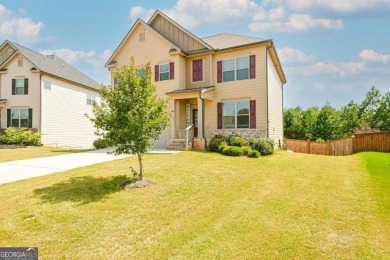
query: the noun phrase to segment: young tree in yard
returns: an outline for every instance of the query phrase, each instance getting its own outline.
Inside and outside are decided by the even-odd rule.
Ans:
[[[318,139],[322,139],[326,141],[329,140],[334,140],[339,138],[339,129],[340,121],[339,112],[333,108],[333,107],[328,104],[327,104],[323,107],[322,107],[318,115],[316,123],[314,130],[314,136]]]
[[[125,66],[119,69],[114,76],[118,84],[111,89],[103,86],[100,91],[102,101],[101,105],[95,104],[93,108],[94,117],[90,117],[90,119],[97,129],[97,133],[104,140],[116,147],[115,154],[132,154],[138,156],[139,166],[139,172],[133,171],[134,177],[142,180],[144,171],[142,158],[147,149],[152,147],[151,139],[158,139],[168,125],[169,121],[166,110],[168,100],[156,97],[156,86],[151,84],[151,71],[149,63],[142,70],[144,76],[139,76],[133,59],[132,57],[130,66]]]

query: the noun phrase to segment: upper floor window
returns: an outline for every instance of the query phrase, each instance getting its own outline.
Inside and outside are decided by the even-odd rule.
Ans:
[[[196,82],[203,81],[203,59],[198,59],[200,60],[193,60],[192,63],[192,82]]]
[[[255,55],[250,55],[252,56],[243,57],[221,61],[217,61],[217,81],[218,83],[238,80],[251,79],[255,78]]]
[[[27,95],[28,93],[28,79],[26,78],[15,78],[17,79],[12,79],[12,95]]]
[[[88,93],[87,94],[87,105],[92,105],[96,103],[96,95]]]
[[[44,85],[44,89],[49,90],[51,90],[51,81],[45,80],[43,80]]]
[[[154,75],[156,83],[158,81],[173,80],[174,78],[174,62],[171,62],[171,63],[156,65],[155,66]]]
[[[165,80],[169,80],[169,64],[161,64],[163,65],[159,65],[159,80],[161,81]]]
[[[139,77],[143,77],[144,75],[145,74],[143,69],[141,68],[137,68],[137,74]]]

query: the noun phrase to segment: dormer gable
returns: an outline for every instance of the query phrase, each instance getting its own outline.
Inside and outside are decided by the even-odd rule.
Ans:
[[[10,58],[16,51],[16,49],[7,41],[2,45],[0,47],[0,66]]]
[[[181,26],[159,10],[157,10],[153,15],[148,22],[149,27],[150,26],[159,33],[173,43],[181,48],[185,52],[199,50],[212,50],[213,48],[209,45],[203,41]]]

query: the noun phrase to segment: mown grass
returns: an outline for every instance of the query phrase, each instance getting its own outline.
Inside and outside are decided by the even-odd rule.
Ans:
[[[158,180],[158,185],[142,189],[122,190],[119,185],[129,174],[129,165],[137,166],[137,159],[133,157],[0,186],[0,246],[38,246],[41,259],[71,258],[76,259],[144,259],[167,258],[177,259],[244,258],[251,259],[278,258],[361,258],[386,259],[390,258],[389,172],[390,154],[368,153],[342,157],[322,156],[281,152],[272,156],[253,159],[244,157],[234,158],[216,154],[196,152],[185,152],[175,155],[145,155],[146,177]]]
[[[58,155],[63,154],[83,152],[87,151],[89,150],[75,149],[69,149],[59,148],[46,146],[43,146],[39,147],[28,147],[24,148],[6,149],[0,149],[0,162],[6,162],[10,161],[27,159]]]

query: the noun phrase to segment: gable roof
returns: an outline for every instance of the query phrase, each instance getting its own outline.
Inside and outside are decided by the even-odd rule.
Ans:
[[[153,28],[148,24],[147,24],[142,20],[139,18],[138,18],[124,38],[116,49],[111,56],[107,62],[106,61],[105,67],[110,67],[110,66],[115,64],[116,63],[114,59],[115,56],[120,50],[124,45],[125,43],[130,37],[132,33],[138,24],[142,24],[143,25],[149,30],[171,46],[172,48],[178,50],[176,51],[181,51],[181,48],[176,45],[172,42],[170,41]]]
[[[196,36],[176,22],[169,17],[165,14],[159,10],[156,10],[155,12],[149,20],[148,23],[148,25],[152,25],[151,24],[158,16],[159,15],[166,19],[167,20],[171,23],[176,26],[190,37],[194,39],[194,40],[198,42],[205,47],[209,49],[213,49],[213,47],[211,46],[206,42]]]
[[[218,50],[232,48],[242,46],[271,41],[271,39],[260,38],[241,35],[228,33],[222,33],[217,35],[209,36],[201,39],[213,48]]]
[[[54,55],[45,55],[38,53],[16,43],[8,41],[5,41],[2,46],[7,43],[11,45],[19,54],[23,56],[33,64],[36,69],[45,73],[70,81],[80,84],[84,86],[98,90],[101,85],[74,67],[58,57]],[[0,66],[2,67],[6,62],[5,62]],[[9,60],[13,55],[7,59]]]

